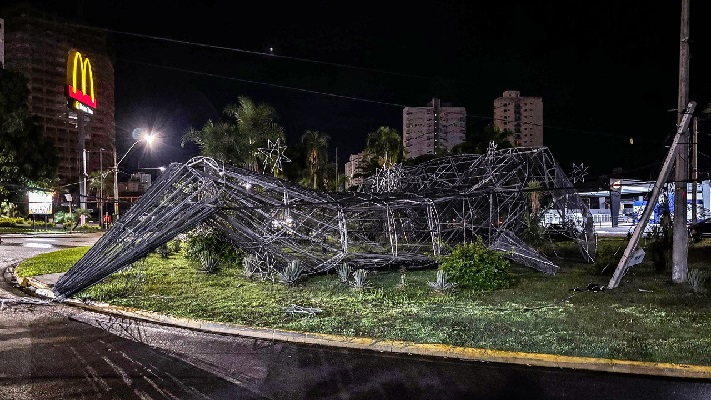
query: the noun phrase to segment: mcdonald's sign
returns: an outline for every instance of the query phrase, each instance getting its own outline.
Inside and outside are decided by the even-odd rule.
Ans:
[[[86,106],[92,109],[96,108],[95,88],[91,63],[88,57],[83,57],[81,53],[74,49],[69,51],[67,62],[67,76],[66,85],[67,95],[70,99],[70,105],[75,108],[85,111]]]

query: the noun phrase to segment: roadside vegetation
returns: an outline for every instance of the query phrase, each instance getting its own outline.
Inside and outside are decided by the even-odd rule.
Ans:
[[[650,258],[630,269],[616,290],[600,290],[609,280],[626,245],[626,239],[601,238],[598,242],[599,253],[596,264],[582,263],[578,248],[571,242],[545,242],[539,249],[562,268],[554,277],[515,264],[499,265],[505,274],[494,274],[486,282],[496,282],[494,291],[476,285],[460,284],[453,279],[462,263],[450,263],[452,268],[436,270],[353,271],[346,264],[325,275],[301,276],[296,265],[291,280],[249,266],[256,264],[252,258],[234,259],[215,257],[219,261],[212,270],[205,268],[201,257],[186,257],[186,246],[172,245],[151,255],[77,295],[81,299],[159,312],[176,316],[279,329],[505,350],[646,361],[711,365],[711,303],[705,278],[711,271],[711,240],[691,244],[689,252],[690,283],[686,285],[673,285],[669,269],[660,271]],[[30,275],[67,270],[87,249],[81,248],[45,254],[23,262],[17,270],[20,275]],[[45,272],[37,267],[51,260],[54,265]],[[461,253],[477,253],[476,248],[461,249]],[[498,263],[493,258],[487,264]],[[312,310],[300,313],[293,310]]]

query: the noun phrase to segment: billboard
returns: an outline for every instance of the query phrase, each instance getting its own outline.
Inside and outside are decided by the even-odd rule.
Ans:
[[[28,192],[29,214],[52,214],[52,192],[30,191],[32,192]]]
[[[73,108],[92,114],[94,109],[97,107],[92,67],[89,58],[84,56],[77,50],[73,49],[69,51],[67,60],[66,93],[69,98],[69,105]]]

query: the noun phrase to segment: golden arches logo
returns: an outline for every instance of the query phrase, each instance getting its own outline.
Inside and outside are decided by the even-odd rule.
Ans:
[[[88,57],[83,57],[81,53],[76,50],[71,49],[67,61],[67,93],[68,97],[72,98],[89,107],[96,109],[96,100],[94,90],[94,86],[93,73],[91,63]]]

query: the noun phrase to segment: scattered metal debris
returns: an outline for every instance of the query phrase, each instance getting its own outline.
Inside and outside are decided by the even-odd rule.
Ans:
[[[310,307],[304,307],[293,304],[283,309],[289,314],[307,314],[313,316],[319,313],[324,311],[320,308]]]

